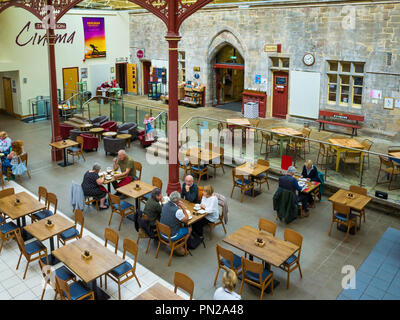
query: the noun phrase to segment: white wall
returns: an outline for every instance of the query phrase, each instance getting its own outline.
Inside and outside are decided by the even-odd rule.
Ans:
[[[67,23],[67,30],[57,30],[56,34],[62,35],[67,32],[67,40],[75,32],[73,43],[57,43],[56,48],[57,87],[62,89],[62,68],[71,67],[88,68],[88,88],[100,84],[98,80],[90,76],[90,66],[96,64],[105,64],[115,67],[116,58],[127,57],[130,62],[129,51],[129,18],[128,13],[112,11],[88,10],[78,10],[74,9],[67,13],[59,22]],[[35,30],[34,23],[41,22],[28,11],[18,8],[8,8],[0,14],[0,72],[11,71],[19,71],[18,83],[20,95],[16,104],[14,104],[15,113],[22,115],[29,115],[29,109],[28,100],[39,95],[49,96],[49,74],[47,45],[31,43],[38,40],[34,38],[36,33],[40,36],[45,34],[45,30]],[[105,17],[105,26],[107,57],[101,58],[84,60],[84,41],[82,17]],[[24,31],[19,38],[19,43],[25,43],[32,39],[26,46],[17,46],[16,39],[23,27],[31,20],[30,29]],[[4,108],[4,99],[1,92],[0,97],[0,108]],[[109,80],[115,77],[115,70],[112,75],[110,70]],[[23,78],[27,78],[27,83],[23,83]],[[3,92],[1,83],[0,91]]]

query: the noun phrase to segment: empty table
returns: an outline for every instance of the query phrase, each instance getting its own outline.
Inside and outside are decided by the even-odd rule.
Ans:
[[[78,142],[68,139],[65,140],[63,140],[51,143],[50,146],[60,150],[62,149],[63,150],[64,162],[58,163],[59,166],[65,167],[73,164],[67,161],[67,157],[66,148],[78,146],[79,144]]]

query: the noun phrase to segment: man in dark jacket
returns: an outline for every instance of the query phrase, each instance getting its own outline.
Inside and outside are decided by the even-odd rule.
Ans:
[[[186,200],[192,203],[200,203],[200,200],[198,196],[198,188],[196,184],[194,182],[193,176],[189,175],[185,176],[185,181],[182,186],[181,198]]]
[[[139,224],[141,228],[145,230],[147,234],[151,237],[155,236],[156,221],[160,220],[162,209],[160,202],[163,197],[160,188],[155,188],[152,192],[150,198],[146,202],[143,212],[147,217],[147,219],[142,219],[144,218],[139,219]]]

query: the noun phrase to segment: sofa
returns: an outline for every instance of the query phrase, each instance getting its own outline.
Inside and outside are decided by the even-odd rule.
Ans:
[[[117,123],[114,121],[107,121],[103,123],[99,126],[104,129],[104,132],[110,132],[108,131],[117,132],[118,126],[117,128]]]
[[[145,132],[144,130],[139,132],[138,138],[140,142],[143,147],[147,147],[151,145],[151,144],[155,142],[156,141],[146,141],[145,136]]]
[[[98,146],[98,138],[96,137],[94,137],[90,134],[86,133],[82,133],[81,135],[83,138],[83,150],[86,151],[96,149],[97,152]]]
[[[131,137],[131,141],[133,141],[138,138],[139,133],[137,128],[137,124],[133,122],[127,122],[129,123],[125,123],[119,126],[117,130],[118,134],[131,134],[132,138]]]
[[[62,139],[66,139],[70,137],[70,131],[74,129],[74,127],[70,125],[61,123],[59,126],[60,126],[60,134],[62,138]]]
[[[102,115],[90,120],[90,123],[93,124],[94,127],[99,127],[105,122],[109,121],[109,120],[108,116],[104,115]]]
[[[108,153],[113,154],[117,154],[119,150],[125,149],[126,144],[126,140],[125,139],[121,139],[108,137],[104,137],[103,139],[104,145],[104,149],[107,156]]]
[[[88,132],[77,130],[79,129],[72,129],[74,130],[70,130],[70,139],[76,141],[76,137],[81,135],[82,134],[86,133]]]

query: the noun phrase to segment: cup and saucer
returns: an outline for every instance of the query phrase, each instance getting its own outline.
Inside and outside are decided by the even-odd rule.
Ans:
[[[192,217],[190,210],[186,210],[186,212],[188,216],[188,218],[189,220],[193,218]]]
[[[194,209],[195,210],[197,211],[201,209],[201,208],[200,204],[195,204]]]

